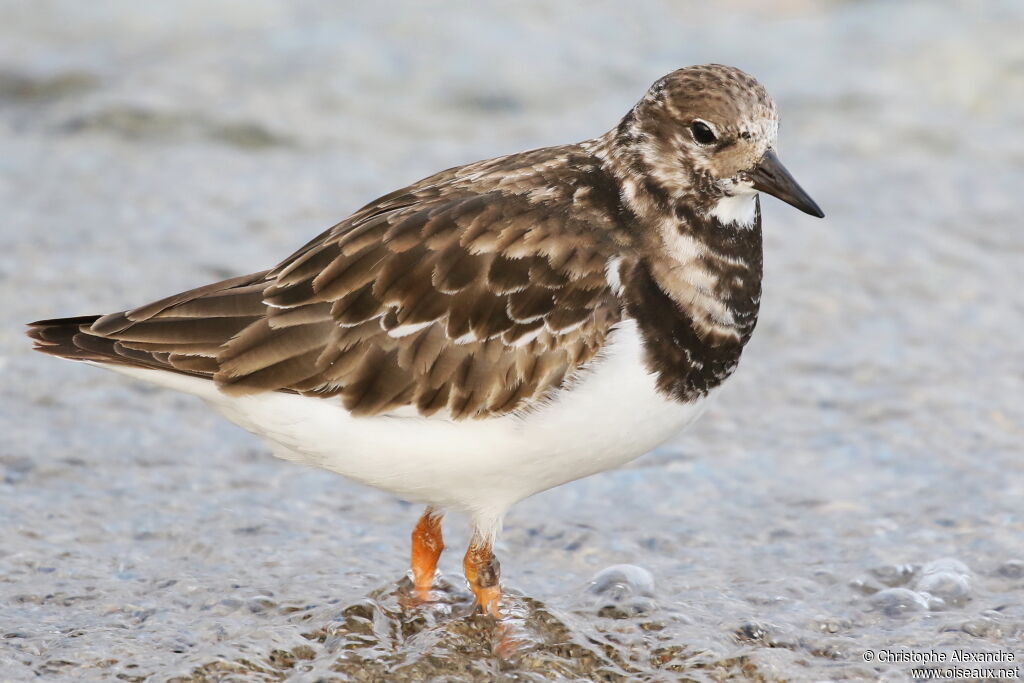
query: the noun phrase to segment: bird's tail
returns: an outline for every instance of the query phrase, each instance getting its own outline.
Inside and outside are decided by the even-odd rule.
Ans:
[[[90,362],[108,365],[148,368],[162,370],[183,371],[167,363],[168,353],[157,353],[133,347],[119,340],[104,336],[92,327],[96,321],[110,316],[93,315],[43,320],[29,323],[28,336],[34,340],[34,349],[47,354],[72,360]]]
[[[29,324],[27,334],[35,343],[34,348],[43,353],[68,359],[124,368],[153,369],[212,379],[218,368],[216,357],[222,345],[266,312],[263,303],[264,271],[222,281],[177,294],[131,310],[107,314],[41,320]]]
[[[87,329],[102,316],[92,315],[42,320],[29,323],[27,334],[34,342],[34,349],[44,353],[73,360],[107,362],[116,359],[118,355],[114,349],[114,341],[90,334]]]

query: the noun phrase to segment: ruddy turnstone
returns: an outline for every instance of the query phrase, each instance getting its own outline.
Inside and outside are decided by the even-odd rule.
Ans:
[[[463,564],[469,585],[483,611],[497,615],[500,597],[493,541],[509,506],[540,491],[624,464],[663,442],[702,414],[709,394],[731,375],[755,326],[761,293],[762,245],[758,191],[766,192],[816,217],[824,214],[781,164],[775,152],[778,122],[775,104],[755,78],[727,65],[705,65],[680,69],[659,80],[610,132],[580,143],[534,150],[445,170],[371,202],[268,270],[213,283],[127,311],[34,322],[29,331],[39,351],[94,364],[199,396],[235,423],[267,439],[277,456],[327,469],[427,506],[412,535],[412,573],[418,594],[429,592],[442,548],[442,512],[454,508],[470,514],[474,530]]]

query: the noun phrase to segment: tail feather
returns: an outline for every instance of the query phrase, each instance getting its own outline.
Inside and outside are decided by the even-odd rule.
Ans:
[[[222,345],[267,311],[261,301],[265,273],[261,272],[213,283],[169,297],[136,309],[108,314],[40,320],[29,324],[27,332],[37,351],[68,359],[110,365],[157,369],[211,379],[217,368],[216,357]]]
[[[99,319],[98,315],[41,320],[29,323],[28,336],[34,340],[34,349],[52,355],[77,360],[96,360],[94,351],[82,347],[75,343],[75,337],[83,330]]]
[[[94,334],[90,328],[101,316],[93,315],[43,320],[29,323],[27,334],[34,342],[34,349],[47,354],[72,360],[117,365],[123,365],[174,371],[180,371],[166,362],[168,353],[148,353],[125,348],[119,341]]]

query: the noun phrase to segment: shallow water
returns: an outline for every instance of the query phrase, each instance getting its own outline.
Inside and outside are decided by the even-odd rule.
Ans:
[[[325,14],[317,2],[173,3],[0,2],[0,296],[0,680],[380,680],[475,678],[602,680],[907,680],[910,664],[864,661],[865,650],[1007,652],[1024,659],[1024,282],[1024,237],[1019,216],[1024,165],[1024,4],[1017,2],[787,2],[773,3],[601,2],[347,5]],[[513,508],[497,549],[512,597],[504,629],[470,611],[458,574],[466,520],[447,520],[446,582],[430,606],[411,606],[404,574],[408,534],[420,510],[332,475],[273,460],[262,445],[187,398],[29,352],[20,325],[34,318],[116,310],[217,278],[266,267],[363,202],[442,167],[517,150],[588,137],[610,127],[655,78],[677,66],[706,61],[733,63],[757,75],[777,97],[783,116],[782,157],[829,215],[819,222],[766,200],[766,282],[762,321],[739,371],[698,426],[631,466],[542,494]]]

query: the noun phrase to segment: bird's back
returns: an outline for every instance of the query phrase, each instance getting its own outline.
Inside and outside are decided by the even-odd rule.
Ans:
[[[29,330],[39,350],[71,359],[189,375],[213,382],[229,396],[280,390],[339,401],[354,415],[375,415],[410,406],[422,415],[442,413],[452,418],[491,417],[529,408],[570,378],[598,352],[622,311],[605,272],[617,249],[610,236],[615,230],[617,193],[593,156],[578,145],[541,149],[449,169],[376,200],[306,244],[271,270],[207,285],[127,311],[105,315],[38,321]]]

